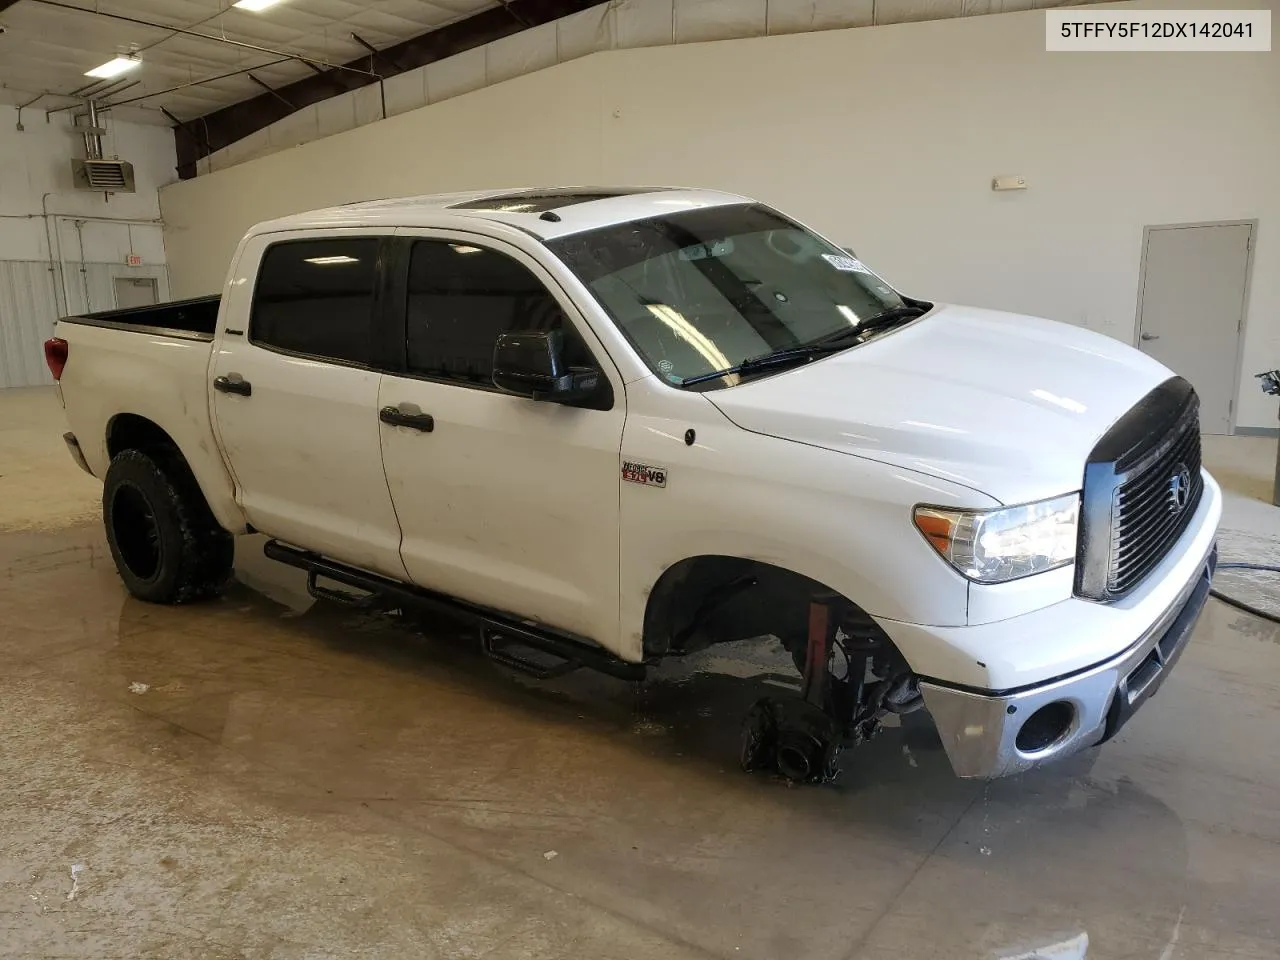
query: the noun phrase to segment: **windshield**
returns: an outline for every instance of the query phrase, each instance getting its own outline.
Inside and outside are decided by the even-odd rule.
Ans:
[[[766,207],[742,204],[697,209],[598,229],[549,242],[549,246],[588,287],[653,371],[674,385],[737,367],[744,361],[853,333],[860,323],[905,306],[902,298],[854,257]],[[707,383],[711,387],[735,384],[740,377],[733,375]]]

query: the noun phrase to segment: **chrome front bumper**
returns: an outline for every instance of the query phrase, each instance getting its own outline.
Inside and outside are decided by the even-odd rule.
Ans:
[[[1067,756],[1109,739],[1160,686],[1187,644],[1207,597],[1218,554],[1214,547],[1197,575],[1139,640],[1118,656],[1066,677],[1017,690],[997,692],[971,691],[924,681],[919,685],[956,775],[968,778],[995,778],[1017,773]],[[1042,709],[1035,726],[1028,723]]]

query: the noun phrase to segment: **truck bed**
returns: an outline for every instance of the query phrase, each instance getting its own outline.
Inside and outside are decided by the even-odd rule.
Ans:
[[[143,307],[119,309],[63,318],[61,322],[88,325],[165,336],[176,336],[188,339],[212,340],[215,334],[220,298],[219,294],[203,297],[174,301]]]

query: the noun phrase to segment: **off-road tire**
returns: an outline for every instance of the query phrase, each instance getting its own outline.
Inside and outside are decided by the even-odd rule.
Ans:
[[[217,524],[188,466],[176,452],[149,454],[133,448],[117,453],[108,469],[104,483],[102,506],[106,534],[117,570],[130,593],[144,601],[166,604],[181,604],[219,596],[230,580],[234,556],[234,538]]]

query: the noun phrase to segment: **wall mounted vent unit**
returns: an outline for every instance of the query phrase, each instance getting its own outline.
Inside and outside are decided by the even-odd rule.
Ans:
[[[135,182],[132,163],[116,160],[93,159],[71,159],[73,182],[77,189],[114,193],[135,193]]]

